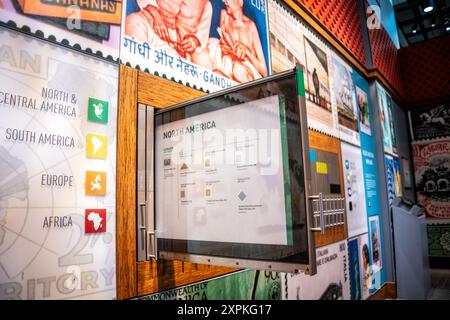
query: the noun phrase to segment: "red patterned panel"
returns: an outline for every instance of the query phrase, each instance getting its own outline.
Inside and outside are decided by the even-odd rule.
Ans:
[[[419,43],[399,50],[399,58],[402,77],[407,94],[405,98],[409,104],[419,104],[434,100],[439,100],[450,96],[450,35]]]
[[[403,86],[398,58],[397,49],[385,29],[382,26],[378,29],[370,29],[369,34],[372,52],[372,55],[374,66],[378,68],[380,72],[392,86],[396,89],[400,96],[404,97],[403,92]]]
[[[343,0],[339,1],[331,0],[299,0],[324,26],[344,44],[363,65],[366,63],[365,58],[362,33],[359,16],[357,1],[353,0]]]

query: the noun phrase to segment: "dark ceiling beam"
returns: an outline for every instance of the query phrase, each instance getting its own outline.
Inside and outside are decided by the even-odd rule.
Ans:
[[[405,32],[403,28],[403,26],[401,22],[399,21],[398,16],[396,10],[397,10],[395,6],[394,13],[394,15],[398,29],[399,30],[402,32],[403,36],[406,41],[408,45],[411,45],[411,43],[408,38],[408,37]]]
[[[444,34],[446,33],[445,28],[446,28],[445,21],[445,16],[442,7],[444,3],[440,3],[441,5],[438,10],[437,14],[439,17],[440,18]],[[450,9],[448,6],[445,10],[446,11],[449,11]],[[437,8],[436,9],[437,11]]]
[[[425,28],[423,22],[423,17],[421,14],[420,10],[421,10],[419,6],[415,6],[415,8],[414,13],[418,21],[418,23],[420,26],[421,32],[424,38],[424,40],[428,40],[429,39],[427,33],[425,32]]]
[[[414,18],[410,18],[405,20],[400,20],[400,24],[405,25],[413,23],[416,23],[417,22],[417,18],[415,16]],[[430,15],[423,18],[426,19],[433,19],[431,18],[436,17],[436,15]]]

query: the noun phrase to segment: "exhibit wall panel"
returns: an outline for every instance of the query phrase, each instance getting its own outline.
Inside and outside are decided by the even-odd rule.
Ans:
[[[383,116],[382,111],[383,105],[379,103],[385,103],[386,99],[380,102],[379,90],[380,86],[376,81],[369,84],[369,97],[371,104],[373,117],[372,124],[372,136],[370,140],[372,145],[372,149],[375,156],[373,159],[374,166],[372,168],[377,181],[377,199],[379,207],[377,213],[379,217],[378,223],[380,224],[381,236],[381,245],[383,266],[381,274],[381,284],[387,281],[393,281],[393,253],[391,221],[391,210],[389,203],[388,187],[385,160],[385,143],[386,138],[383,132],[390,132],[391,128],[388,121],[382,122]],[[392,136],[389,135],[390,148],[392,149]],[[377,224],[376,220],[373,224]],[[385,128],[383,126],[384,122]]]
[[[0,63],[0,168],[0,299],[116,299],[116,167],[118,66],[69,49],[0,27],[0,46],[7,54]]]
[[[24,157],[0,153],[6,164],[2,173],[7,175],[0,200],[0,258],[4,262],[0,284],[0,294],[23,298],[71,298],[126,299],[176,288],[174,296],[190,299],[188,292],[194,292],[199,287],[179,287],[231,273],[237,269],[172,261],[136,262],[136,158],[137,104],[141,103],[156,108],[163,108],[201,96],[205,93],[188,87],[212,91],[269,74],[271,67],[277,72],[292,68],[298,63],[304,66],[308,120],[311,129],[309,136],[313,158],[311,169],[315,180],[313,190],[336,195],[345,200],[347,214],[343,225],[326,229],[325,234],[316,233],[315,239],[322,271],[319,278],[303,275],[295,279],[296,289],[309,286],[335,268],[340,275],[321,282],[321,291],[310,295],[316,298],[350,298],[348,268],[352,268],[347,259],[347,237],[370,231],[367,243],[370,250],[371,291],[365,297],[373,292],[384,282],[383,232],[384,220],[378,218],[380,204],[370,201],[379,195],[373,191],[375,178],[368,176],[365,164],[375,159],[373,150],[364,146],[362,136],[372,130],[369,101],[367,83],[359,92],[357,80],[351,79],[352,69],[315,32],[274,1],[244,1],[244,13],[253,21],[254,39],[259,37],[261,48],[254,48],[259,62],[236,64],[243,71],[238,78],[234,68],[229,70],[229,59],[218,48],[216,39],[227,37],[227,24],[218,29],[221,12],[225,5],[221,1],[203,2],[211,11],[211,24],[207,34],[208,64],[192,54],[182,55],[179,43],[150,46],[148,41],[140,39],[139,23],[134,25],[128,18],[143,13],[136,0],[116,3],[123,4],[124,29],[121,45],[126,58],[122,62],[132,62],[134,69],[121,65],[118,84],[118,66],[47,44],[39,44],[37,52],[48,46],[58,52],[45,60],[11,46],[17,39],[1,44],[7,54],[2,56],[0,74],[9,79],[10,73],[34,85],[23,90],[25,98],[4,98],[20,100],[22,107],[13,107],[4,121],[2,147],[12,144],[11,150],[25,148],[23,143],[11,143],[19,134],[9,122],[11,114],[34,112],[32,95],[38,101],[47,89],[74,90],[80,105],[73,103],[76,116],[64,115],[74,126],[68,125],[63,129],[76,131],[75,149],[83,149],[90,160],[82,159],[72,166],[70,157],[66,160],[75,174],[58,174],[63,179],[73,177],[76,200],[69,215],[41,207],[43,220],[36,223],[53,238],[52,246],[62,246],[64,242],[54,240],[70,235],[66,249],[70,252],[58,260],[59,273],[34,275],[30,270],[11,275],[11,248],[25,239],[19,222],[10,219],[10,210],[33,189],[20,181],[12,189],[9,180],[12,168],[22,181],[30,171],[21,165],[14,167]],[[117,62],[120,36],[120,14],[110,21],[106,15],[93,17],[82,11],[80,30],[73,30],[64,25],[65,16],[49,17],[36,18],[36,7],[23,7],[24,14],[10,1],[4,1],[4,7],[0,11],[0,22],[30,27],[31,33],[41,37],[37,30],[45,30],[44,36],[54,42]],[[195,297],[207,297],[224,299],[278,297],[280,274],[261,271],[243,271],[212,281],[209,290],[199,291]],[[303,1],[304,5],[316,15],[360,60],[365,58],[359,44],[359,25],[355,37],[345,26],[359,23],[359,15],[355,13],[356,1],[334,5],[329,2]],[[358,153],[361,136],[362,164],[361,176],[350,177],[350,183],[363,184],[363,197],[357,198],[358,208],[367,206],[367,214],[371,217],[364,226],[349,207],[354,195],[347,196],[348,186],[346,179],[345,154]],[[70,109],[54,95],[47,99],[47,113]],[[61,80],[34,87],[35,83],[45,83],[52,73],[35,72],[39,61],[41,71],[58,66],[56,74]],[[37,263],[39,255],[58,254],[59,250],[42,246],[32,263]],[[20,49],[35,45],[36,39],[20,43]],[[64,87],[69,74],[79,82]],[[352,152],[345,152],[339,139],[347,141]],[[23,134],[32,139],[34,130],[23,128]],[[47,141],[69,141],[64,137],[54,136]],[[52,114],[44,123],[53,123],[57,118]],[[269,52],[269,23],[272,54],[271,58]],[[168,292],[156,297],[173,296],[173,291]],[[74,262],[68,266],[66,256],[72,257]],[[220,285],[226,287],[225,293],[218,293]],[[78,286],[73,287],[67,282],[74,279]],[[107,184],[105,195],[101,183],[106,180]],[[301,30],[287,36],[286,30]],[[268,20],[268,12],[277,18]],[[56,194],[63,192],[64,186],[56,190]],[[5,101],[0,107],[9,110]],[[79,164],[87,164],[80,172]],[[155,75],[135,69],[145,69]],[[55,128],[64,127],[59,121]],[[246,284],[239,290],[240,281]],[[300,293],[301,298],[311,297]],[[213,69],[222,71],[215,75]]]
[[[400,173],[401,193],[403,197],[411,202],[415,202],[416,197],[415,192],[413,163],[412,150],[410,142],[411,138],[409,127],[408,115],[406,111],[401,108],[394,100],[393,102],[394,110],[396,133],[398,143],[397,144],[397,148],[400,164]]]
[[[359,231],[349,230],[349,236],[355,236],[372,226],[372,232],[369,232],[370,265],[371,279],[370,290],[365,297],[379,289],[384,282],[383,235],[389,228],[388,217],[384,218],[388,209],[382,210],[385,202],[380,202],[380,196],[386,195],[385,178],[379,179],[380,174],[385,175],[384,157],[377,156],[381,152],[377,149],[385,136],[389,152],[396,155],[397,147],[393,109],[393,98],[383,89],[380,104],[384,113],[386,135],[379,133],[379,113],[374,114],[372,107],[377,107],[367,82],[363,77],[349,79],[348,72],[355,73],[337,53],[343,54],[322,39],[328,40],[325,33],[314,30],[303,20],[304,16],[300,18],[282,4],[275,1],[269,1],[269,21],[273,71],[279,72],[298,64],[304,64],[306,68],[305,79],[308,119],[310,134],[311,160],[317,157],[314,143],[318,141],[311,136],[311,132],[326,134],[351,144],[361,153],[363,162],[360,179],[364,185],[364,216],[365,220]],[[378,47],[377,62],[383,72],[389,69],[382,61],[394,51],[383,52],[384,48]],[[345,192],[347,216],[346,225],[354,227],[355,221],[349,210],[349,195]],[[317,248],[332,242],[334,237],[329,235],[327,241],[323,235],[316,234],[316,242]],[[331,9],[326,2],[315,4],[311,3],[312,8],[319,13],[326,8]],[[327,118],[323,115],[328,98],[331,102],[331,116]],[[320,174],[312,177],[313,184],[320,184]],[[341,173],[346,171],[345,164],[341,163],[338,168]],[[299,30],[294,34],[286,34],[285,30]],[[316,173],[318,168],[313,167],[311,172]],[[321,161],[310,160],[312,165]],[[291,2],[285,1],[293,9]],[[378,44],[376,36],[372,40]],[[357,148],[361,144],[362,151]],[[385,230],[383,224],[387,220]],[[334,145],[329,141],[328,146]],[[326,95],[323,90],[331,94]],[[381,154],[385,153],[382,147]],[[316,81],[318,86],[314,87]],[[318,170],[322,173],[326,171]]]
[[[342,52],[331,46],[324,39],[329,40],[324,33],[313,29],[310,25],[283,4],[276,1],[269,1],[269,22],[273,72],[280,72],[299,64],[306,65],[305,79],[308,120],[310,131],[311,167],[313,185],[321,185],[322,165],[317,171],[317,157],[319,152],[324,152],[314,145],[322,139],[316,139],[315,135],[329,138],[327,145],[328,151],[333,144],[329,135],[336,138],[336,142],[344,141],[349,143],[348,148],[341,147],[343,159],[336,170],[342,175],[346,206],[346,222],[349,237],[354,237],[369,231],[369,225],[374,231],[367,236],[368,264],[367,272],[371,273],[366,293],[360,296],[365,299],[378,290],[384,282],[382,222],[382,208],[379,198],[385,187],[378,180],[379,166],[376,147],[383,137],[374,128],[375,122],[380,118],[375,118],[372,110],[373,100],[367,81],[362,77],[350,77],[355,73],[340,56]],[[386,106],[386,120],[390,152],[394,152],[393,145],[397,145],[396,138],[392,139],[390,132],[395,132],[393,118],[388,116],[393,113],[393,100],[383,91],[383,106]],[[350,150],[359,153],[362,168],[352,175],[349,160],[347,168],[344,157],[349,157]],[[316,246],[320,247],[334,242],[340,237],[328,230],[325,235],[315,234]],[[358,197],[358,205],[364,208],[357,216],[353,209],[355,195],[347,193],[348,188],[353,189],[353,185],[362,191],[362,197]],[[326,119],[323,115],[325,108],[327,97],[321,90],[329,89],[332,115]],[[311,8],[320,13],[327,8],[332,11],[333,7],[328,7],[326,2],[315,4],[311,1]],[[332,160],[328,158],[327,173],[333,171]],[[314,88],[314,76],[319,84],[318,88]],[[298,30],[294,33],[286,33],[285,30]],[[384,175],[384,156],[383,161],[382,174]],[[321,72],[323,77],[329,81],[321,80]],[[362,189],[355,186],[362,183]],[[291,2],[285,1],[293,9]],[[345,179],[348,175],[350,182]],[[320,57],[327,55],[326,59]],[[358,158],[350,157],[353,160]],[[357,147],[361,145],[361,150]],[[362,219],[358,220],[359,215]]]
[[[360,128],[361,148],[363,167],[366,206],[367,222],[369,229],[369,236],[371,233],[370,217],[381,217],[383,214],[381,198],[383,193],[387,193],[384,186],[384,180],[379,179],[379,157],[380,152],[377,148],[382,147],[382,136],[379,135],[379,128],[376,127],[379,125],[379,114],[375,112],[373,94],[370,90],[368,82],[354,71],[353,75],[356,88],[359,107],[361,111],[359,124]],[[379,289],[384,282],[384,272],[383,268],[378,268],[371,278],[372,283],[371,287]],[[381,255],[381,260],[384,254],[383,237],[377,239],[382,244],[378,246],[381,251],[378,255]],[[373,265],[373,259],[374,253],[372,245],[369,245],[371,260],[370,258],[371,270]],[[377,230],[377,222],[379,229],[381,223],[380,218],[372,223],[375,233]],[[384,176],[384,157],[382,157],[383,173]]]

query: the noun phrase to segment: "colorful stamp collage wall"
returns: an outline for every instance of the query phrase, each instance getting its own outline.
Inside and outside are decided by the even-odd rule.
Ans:
[[[450,107],[448,104],[428,107],[413,113],[409,113],[410,126],[412,141],[412,146],[417,202],[425,208],[428,224],[428,243],[430,256],[435,257],[450,257],[450,251],[450,137]]]
[[[159,26],[160,18],[171,13],[172,0],[138,0],[106,1],[110,4],[97,9],[94,2],[76,7],[59,5],[54,1],[39,3],[32,1],[3,0],[0,9],[0,79],[8,86],[0,88],[0,298],[35,299],[116,299],[115,243],[117,112],[120,63],[209,93],[290,69],[297,65],[303,67],[308,125],[311,131],[337,141],[339,152],[327,152],[311,146],[312,166],[315,175],[335,186],[343,182],[346,215],[345,236],[316,249],[318,273],[314,276],[247,270],[144,297],[151,299],[366,299],[384,284],[382,224],[382,212],[378,190],[387,187],[391,198],[402,195],[391,98],[381,86],[377,87],[378,101],[370,101],[369,84],[304,22],[275,0],[244,0],[239,12],[246,17],[244,24],[238,24],[223,0],[201,0],[179,4],[180,26]],[[450,136],[436,137],[431,132],[450,132],[449,113],[439,107],[412,117],[416,182],[420,181],[418,196],[431,219],[450,218],[450,209],[441,204],[450,191]],[[433,249],[440,254],[449,255],[449,233],[448,229],[431,229]],[[377,177],[377,155],[375,145],[383,142],[388,186],[381,186]],[[374,121],[382,121],[384,141],[373,133]],[[378,105],[382,119],[375,119],[373,110]],[[196,15],[195,22],[182,19],[184,15]],[[447,150],[447,156],[440,155],[440,150]],[[446,171],[444,180],[438,178]]]

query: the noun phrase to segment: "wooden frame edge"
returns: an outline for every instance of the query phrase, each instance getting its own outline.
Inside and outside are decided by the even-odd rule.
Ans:
[[[117,279],[116,283],[117,299],[128,299],[137,295],[136,240],[136,189],[132,186],[136,186],[136,174],[129,174],[136,171],[137,149],[137,83],[138,71],[120,64],[118,103],[117,141],[116,208],[116,267]]]
[[[394,282],[385,282],[380,289],[376,291],[373,295],[372,295],[366,300],[381,300],[392,299],[396,299],[397,297],[396,283]]]

